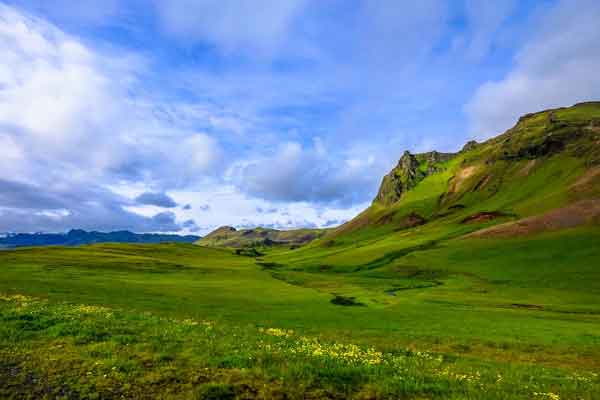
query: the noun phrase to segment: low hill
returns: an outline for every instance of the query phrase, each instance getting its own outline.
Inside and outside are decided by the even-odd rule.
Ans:
[[[317,229],[312,229],[280,230],[264,228],[244,229],[237,230],[233,227],[223,226],[210,233],[198,241],[197,244],[212,247],[227,247],[238,248],[260,246],[275,246],[280,245],[297,246],[301,246],[310,242],[324,235],[327,230]]]
[[[168,234],[139,234],[128,231],[100,232],[93,231],[89,232],[84,230],[74,229],[66,233],[60,233],[10,234],[3,238],[0,238],[0,247],[10,248],[14,247],[37,246],[60,245],[69,246],[98,243],[158,243],[165,242],[192,243],[201,238],[199,236],[189,235],[185,236]]]

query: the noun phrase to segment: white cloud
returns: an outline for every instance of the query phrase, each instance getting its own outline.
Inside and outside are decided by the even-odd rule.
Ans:
[[[171,184],[181,184],[183,180],[172,180],[173,172],[184,169],[186,179],[194,179],[211,172],[220,155],[219,143],[207,134],[194,132],[157,112],[163,104],[146,99],[142,103],[135,98],[145,61],[133,53],[107,54],[90,48],[41,19],[25,15],[8,6],[0,5],[0,136],[5,143],[10,143],[14,159],[19,148],[28,150],[25,154],[33,176],[36,176],[35,167],[51,165],[54,174],[83,179],[109,177],[116,172],[122,177]],[[211,114],[205,113],[202,117],[210,121]]]
[[[215,139],[205,134],[197,133],[185,139],[182,144],[182,151],[184,155],[183,160],[185,164],[184,167],[190,169],[192,173],[201,173],[207,170],[217,163],[221,158],[221,152]]]
[[[4,75],[0,83],[2,90],[0,94],[0,123],[14,125],[16,129],[30,136],[34,145],[56,151],[62,148],[84,143],[87,133],[107,125],[118,116],[118,111],[113,100],[122,94],[115,91],[106,77],[94,67],[97,61],[88,50],[79,44],[48,29],[49,33],[46,37],[21,21],[17,24],[18,29],[0,34],[0,41],[4,44],[0,50],[0,59],[5,60],[4,69],[9,69],[12,74]],[[9,19],[16,14],[8,14]]]
[[[336,207],[335,205],[321,206],[308,202],[282,202],[265,200],[247,195],[233,186],[225,185],[215,185],[203,189],[187,190],[171,192],[172,197],[180,204],[191,204],[191,209],[172,209],[178,220],[194,219],[200,229],[197,233],[203,235],[220,226],[227,225],[238,227],[245,227],[266,226],[281,229],[289,229],[301,227],[324,227],[336,225],[351,219],[366,207],[369,203],[361,203],[355,204],[350,207]],[[209,212],[202,210],[209,206]]]
[[[553,107],[566,106],[582,101],[600,99],[600,80],[597,75],[600,69],[600,3],[594,0],[563,0],[542,16],[536,35],[521,50],[517,56],[514,69],[502,80],[488,82],[480,86],[474,96],[465,108],[471,122],[473,136],[487,138],[511,127],[520,115]]]
[[[134,184],[142,190],[162,191],[202,180],[211,175],[221,158],[220,144],[210,134],[197,132],[161,114],[162,103],[147,95],[142,102],[136,98],[147,61],[133,53],[116,52],[108,53],[91,47],[44,20],[25,14],[17,9],[0,4],[0,144],[2,151],[0,162],[0,204],[3,230],[61,230],[75,227],[148,230],[180,230],[174,214],[161,212],[147,214],[128,211],[132,199],[117,194],[109,188],[117,182],[123,186]],[[32,197],[36,191],[42,191],[44,196]],[[210,112],[203,115],[210,125]],[[34,200],[24,204],[23,199]]]
[[[346,206],[369,200],[376,188],[380,174],[383,169],[381,164],[375,162],[375,157],[361,149],[356,153],[334,153],[328,150],[323,141],[317,138],[313,141],[312,146],[304,146],[298,142],[290,141],[281,143],[274,152],[252,160],[242,162],[235,166],[230,173],[232,181],[246,193],[272,201],[307,202],[342,206]]]

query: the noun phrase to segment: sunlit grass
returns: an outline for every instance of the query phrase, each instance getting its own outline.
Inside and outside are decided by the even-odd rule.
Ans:
[[[0,344],[1,367],[11,371],[0,384],[0,393],[5,399],[22,394],[92,398],[133,397],[154,397],[209,398],[215,393],[230,397],[303,398],[309,394],[323,399],[338,396],[362,398],[457,398],[524,399],[536,397],[553,399],[570,398],[591,399],[600,389],[600,381],[596,372],[568,371],[530,366],[516,366],[504,363],[467,363],[450,355],[398,348],[391,353],[372,347],[302,335],[292,330],[274,327],[238,326],[206,320],[167,318],[148,313],[138,314],[106,307],[51,302],[17,294],[0,296]]]

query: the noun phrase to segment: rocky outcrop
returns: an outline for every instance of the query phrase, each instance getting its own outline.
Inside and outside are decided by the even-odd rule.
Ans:
[[[388,206],[396,202],[401,198],[403,193],[416,185],[424,177],[424,173],[419,170],[419,164],[414,155],[407,151],[405,151],[398,164],[391,172],[384,176],[377,195],[374,201],[383,205]]]
[[[449,160],[456,155],[453,153],[443,153],[435,151],[418,154],[412,154],[408,151],[405,151],[395,168],[383,178],[380,188],[374,202],[386,206],[392,205],[400,199],[404,193],[412,189],[422,180],[426,177],[443,169],[440,164]]]
[[[461,150],[461,152],[466,152],[475,149],[479,144],[478,142],[474,140],[470,140],[465,144]]]

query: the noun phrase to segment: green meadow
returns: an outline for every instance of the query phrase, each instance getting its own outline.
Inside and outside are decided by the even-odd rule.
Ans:
[[[581,228],[517,239],[468,239],[442,235],[432,228],[432,232],[396,233],[407,239],[386,257],[372,256],[395,236],[343,251],[318,245],[298,250],[273,249],[258,259],[237,254],[233,251],[181,244],[139,245],[96,245],[68,248],[31,248],[0,252],[0,398],[306,398],[593,399],[600,393],[600,275],[600,229]]]

